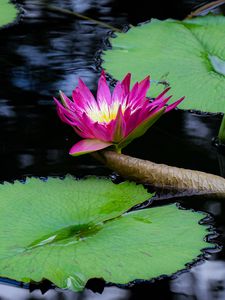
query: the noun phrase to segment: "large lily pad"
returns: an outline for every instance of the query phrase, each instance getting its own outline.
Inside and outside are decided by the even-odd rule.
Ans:
[[[12,22],[15,20],[18,14],[18,13],[17,9],[15,5],[10,2],[12,1],[6,0],[1,0],[0,3],[0,27]]]
[[[172,19],[161,21],[153,19],[150,23],[131,28],[127,33],[117,33],[117,38],[111,38],[112,49],[105,51],[103,55],[103,68],[116,79],[121,80],[126,72],[131,72],[133,76],[133,81],[138,81],[150,74],[152,81],[152,86],[150,90],[149,96],[154,97],[165,88],[164,84],[168,83],[171,87],[171,93],[174,99],[186,96],[186,98],[179,106],[180,108],[198,110],[208,112],[225,112],[225,16],[217,16],[209,15],[204,17],[198,17],[190,20],[178,21]],[[163,84],[158,83],[162,80]]]
[[[19,183],[0,185],[0,276],[27,282],[31,280],[39,281],[43,278],[48,279],[60,287],[72,289],[78,291],[83,289],[88,279],[93,278],[103,278],[108,282],[124,284],[137,279],[149,279],[164,274],[170,274],[185,267],[186,263],[191,261],[201,253],[200,249],[209,246],[203,239],[207,233],[206,227],[198,224],[199,220],[203,218],[203,214],[179,209],[173,205],[124,213],[131,207],[151,197],[143,187],[134,183],[126,182],[116,185],[106,179],[89,178],[84,180],[76,180],[71,177],[68,177],[64,180],[50,178],[46,182],[36,179],[29,179],[25,184]]]

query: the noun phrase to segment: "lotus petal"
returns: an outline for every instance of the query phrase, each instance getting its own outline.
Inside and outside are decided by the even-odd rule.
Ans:
[[[69,154],[73,156],[76,156],[84,154],[89,153],[96,151],[101,150],[108,147],[112,145],[112,143],[103,142],[103,141],[95,139],[84,139],[75,144],[70,150]]]

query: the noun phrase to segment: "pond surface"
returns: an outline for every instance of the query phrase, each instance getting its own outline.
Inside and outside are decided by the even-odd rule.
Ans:
[[[79,140],[70,127],[62,123],[57,116],[52,97],[60,89],[70,95],[80,76],[94,92],[100,74],[95,65],[96,52],[103,47],[103,38],[108,35],[109,30],[87,21],[47,11],[48,0],[17,1],[23,5],[24,14],[19,24],[0,31],[0,163],[1,167],[0,180],[12,180],[29,176],[44,176],[72,174],[79,176],[90,174],[103,175],[111,175],[110,171],[88,156],[73,158],[68,155],[68,151],[72,144]],[[199,170],[225,176],[225,159],[210,142],[217,135],[221,119],[220,115],[201,115],[180,111],[174,111],[162,118],[146,135],[134,142],[124,150],[124,153],[146,159],[175,166]],[[225,299],[225,252],[222,250],[211,255],[209,261],[174,279],[166,278],[150,283],[137,284],[127,289],[108,286],[100,296],[87,289],[81,294],[51,290],[42,296],[39,290],[31,293],[23,288],[10,287],[4,284],[0,286],[0,300],[51,299],[103,299],[108,300],[119,299],[124,300],[141,299],[174,299],[178,300],[189,299]],[[64,1],[54,0],[51,5],[71,9],[120,28],[125,24],[137,24],[153,17],[163,19],[170,17],[181,19],[188,13],[193,5],[193,1],[189,1],[185,4],[180,1],[158,1],[150,10],[144,0],[137,2],[113,0],[68,0]],[[184,207],[205,211],[213,215],[215,227],[220,236],[215,239],[222,246],[225,241],[225,200],[196,197],[182,197],[171,200],[179,202]],[[157,197],[153,205],[160,205],[168,202]],[[164,199],[168,195],[162,195]]]

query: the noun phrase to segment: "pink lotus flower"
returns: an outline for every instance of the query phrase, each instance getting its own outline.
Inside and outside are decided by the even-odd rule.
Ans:
[[[76,156],[100,150],[108,147],[113,146],[116,151],[120,152],[122,148],[128,144],[134,139],[144,134],[158,119],[162,114],[169,111],[177,106],[184,98],[184,97],[170,105],[166,106],[167,101],[172,97],[164,97],[169,88],[166,89],[151,102],[146,98],[146,94],[150,86],[150,80],[149,76],[139,83],[135,83],[130,91],[130,83],[131,75],[129,72],[121,82],[117,82],[112,95],[107,84],[104,71],[102,73],[98,84],[97,101],[82,80],[79,80],[78,86],[73,92],[71,101],[63,92],[59,92],[62,104],[55,98],[58,113],[62,121],[72,126],[76,133],[84,139],[75,144],[70,150],[70,154]]]

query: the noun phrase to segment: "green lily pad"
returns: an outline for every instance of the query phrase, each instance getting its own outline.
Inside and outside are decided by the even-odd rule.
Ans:
[[[0,27],[1,27],[7,24],[12,22],[17,18],[18,12],[18,11],[15,5],[8,0],[1,0],[0,3]]]
[[[13,184],[8,183],[0,186],[0,276],[26,282],[31,280],[40,281],[44,278],[51,281],[61,288],[68,288],[78,291],[83,289],[89,278],[102,278],[108,282],[120,284],[125,284],[136,279],[144,279],[148,280],[163,274],[171,274],[183,268],[201,253],[200,249],[210,245],[203,240],[208,231],[206,227],[198,224],[199,220],[203,218],[204,214],[179,209],[174,205],[129,212],[125,213],[129,208],[151,197],[142,185],[126,182],[117,185],[106,179],[89,178],[82,180],[76,180],[71,177],[67,177],[63,180],[50,178],[45,182],[35,178],[30,179],[24,184],[17,182]]]
[[[112,49],[106,50],[103,54],[103,68],[116,79],[121,80],[126,72],[131,72],[133,77],[133,82],[142,80],[146,76],[150,74],[152,81],[152,85],[148,96],[153,97],[157,95],[165,88],[164,84],[170,84],[174,100],[183,96],[187,97],[179,106],[178,108],[198,110],[206,112],[225,112],[225,20],[225,16],[217,16],[209,15],[202,17],[198,17],[190,20],[178,21],[170,19],[163,21],[154,19],[149,23],[137,27],[133,27],[126,33],[117,33],[117,38],[111,38]]]

